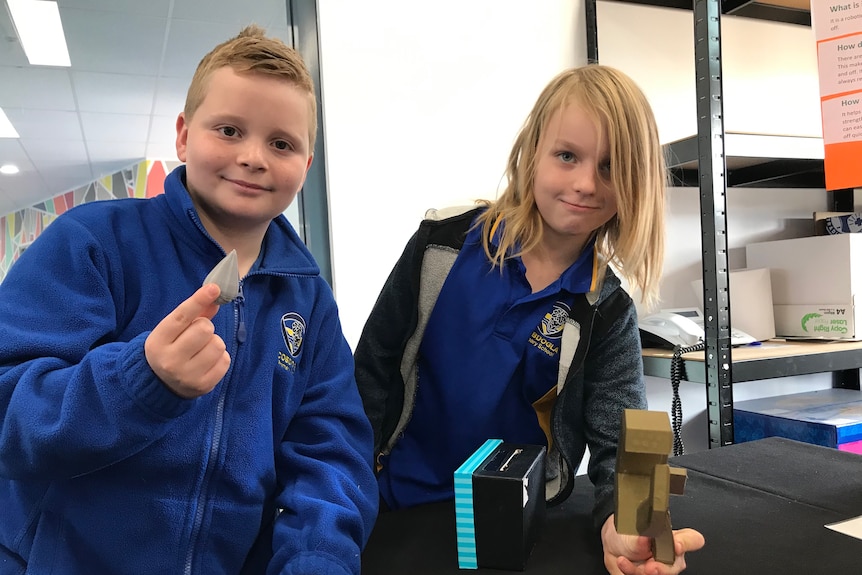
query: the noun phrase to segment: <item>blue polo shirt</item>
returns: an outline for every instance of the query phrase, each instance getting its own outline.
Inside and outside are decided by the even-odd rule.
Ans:
[[[577,261],[554,282],[540,292],[532,293],[521,258],[506,260],[503,270],[492,268],[481,245],[481,228],[471,230],[446,280],[428,322],[419,351],[417,396],[412,418],[390,455],[383,459],[379,479],[382,497],[392,509],[453,498],[453,471],[487,439],[498,438],[509,442],[548,445],[532,404],[556,387],[562,330],[576,294],[589,292],[594,280],[594,243],[588,244]]]

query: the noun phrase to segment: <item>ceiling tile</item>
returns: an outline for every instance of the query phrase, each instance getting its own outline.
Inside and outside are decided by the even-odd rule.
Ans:
[[[14,193],[13,188],[16,184],[12,182],[0,180],[0,217],[8,215],[16,210],[16,205],[12,199],[7,194]]]
[[[72,64],[75,70],[132,74],[157,75],[161,59],[167,20],[162,18],[156,18],[119,13],[84,10],[64,9],[61,14]]]
[[[147,142],[150,120],[149,116],[141,115],[115,114],[106,114],[87,112],[80,113],[84,135],[88,141],[119,142]]]
[[[41,182],[41,174],[32,165],[28,164],[25,169],[18,173],[13,175],[8,175],[0,174],[0,189],[7,190],[22,188],[33,185],[33,182]]]
[[[17,165],[23,171],[27,165],[32,167],[30,159],[21,144],[21,140],[13,138],[0,138],[0,164],[11,163]]]
[[[185,77],[165,77],[159,78],[157,85],[153,113],[157,115],[166,116],[171,116],[175,119],[178,114],[183,111],[187,92],[194,69]]]
[[[152,143],[159,142],[165,143],[173,147],[177,136],[176,127],[176,116],[153,116],[151,120],[148,142]]]
[[[111,12],[116,12],[133,15],[167,18],[170,10],[171,0],[148,0],[144,1],[138,0],[59,0],[61,15],[67,9],[78,9]],[[181,4],[188,0],[179,0]]]
[[[146,158],[150,160],[166,160],[177,161],[178,157],[177,156],[176,148],[174,143],[158,142],[148,142],[146,150]]]
[[[217,45],[237,35],[242,27],[235,24],[215,23],[206,23],[198,21],[184,20],[172,20],[168,37],[166,53],[167,57],[162,66],[162,75],[190,79],[201,59]]]
[[[47,185],[37,173],[29,177],[6,180],[0,180],[0,215],[6,215],[33,205],[52,196]]]
[[[129,168],[136,165],[145,160],[142,156],[138,156],[109,161],[101,162],[93,165],[93,170],[96,178],[97,178],[112,174],[121,170]]]
[[[121,142],[87,141],[87,148],[92,158],[98,158],[100,161],[93,161],[91,166],[95,174],[97,172],[96,167],[101,164],[108,163],[113,164],[119,161],[127,161],[130,163],[137,160],[143,160],[146,152],[146,142]]]
[[[62,193],[73,190],[90,182],[94,179],[88,166],[69,166],[65,167],[43,170],[40,177],[34,176],[22,179],[8,190],[1,188],[6,194],[5,201],[0,200],[0,214],[7,213],[29,207]]]
[[[21,68],[9,67],[0,67],[0,107],[39,109],[67,110],[71,111],[75,110],[75,103],[68,71],[64,69],[25,66]]]
[[[78,114],[73,111],[39,110],[12,108],[3,108],[9,119],[22,139],[46,139],[55,138],[61,140],[71,139],[76,140],[83,139]]]
[[[89,172],[89,160],[83,140],[29,139],[20,139],[21,144],[37,169],[42,170],[57,168],[68,168],[83,165]]]
[[[19,167],[20,173],[13,175],[0,175],[0,216],[4,215],[21,208],[21,201],[29,202],[20,198],[27,198],[29,193],[43,193],[44,183],[40,174],[32,164],[17,139],[0,139],[0,165],[10,163]]]
[[[76,166],[56,167],[47,168],[41,171],[43,178],[51,191],[50,195],[55,195],[92,182],[96,177],[92,172],[89,165],[74,165]]]
[[[156,76],[151,76],[124,74],[112,74],[92,72],[77,72],[72,72],[72,80],[77,98],[79,109],[84,112],[91,112],[132,114],[144,112],[149,113],[153,106],[156,81]]]
[[[242,26],[254,23],[266,28],[276,27],[287,28],[286,2],[282,0],[258,0],[252,4],[254,9],[250,9],[249,3],[232,0],[183,0],[174,4],[172,16],[177,19],[194,20],[232,24],[235,28],[235,35]]]
[[[3,184],[4,183],[0,182],[0,216],[6,215],[16,210],[15,205],[13,200],[7,196],[7,191],[3,189]]]

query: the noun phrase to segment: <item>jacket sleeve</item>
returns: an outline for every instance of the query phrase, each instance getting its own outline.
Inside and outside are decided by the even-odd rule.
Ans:
[[[375,456],[382,449],[387,433],[391,431],[400,416],[404,400],[404,383],[400,370],[400,365],[407,337],[415,329],[417,312],[419,260],[419,233],[417,232],[409,241],[385,283],[364,327],[354,355],[356,379],[366,414],[371,423],[374,435],[374,450]]]
[[[334,302],[320,314],[325,316],[317,334],[304,343],[317,343],[302,353],[311,352],[311,367],[301,405],[292,418],[276,454],[276,468],[280,490],[275,502],[281,511],[276,520],[273,535],[273,556],[267,571],[269,575],[315,575],[321,573],[358,575],[360,571],[360,554],[369,536],[376,518],[379,494],[372,466],[372,434],[355,384],[351,351],[343,335]]]
[[[112,292],[111,265],[104,251],[85,226],[66,214],[51,224],[14,264],[0,286],[0,470],[0,476],[15,479],[54,479],[80,476],[132,456],[164,435],[175,418],[188,410],[192,403],[170,392],[152,372],[144,356],[144,344],[148,331],[126,342],[113,342],[111,334],[116,332],[119,313]]]
[[[618,318],[612,320],[607,332],[603,334],[594,334],[585,364],[584,381],[584,402],[585,436],[590,452],[588,474],[595,490],[594,523],[598,529],[614,511],[614,482],[616,458],[623,409],[646,409],[647,405],[640,344],[636,312],[633,302],[628,298],[628,305]]]

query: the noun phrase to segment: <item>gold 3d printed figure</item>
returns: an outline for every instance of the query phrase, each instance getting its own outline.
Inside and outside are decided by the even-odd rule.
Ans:
[[[615,488],[615,526],[619,534],[640,535],[652,538],[652,549],[655,560],[671,565],[675,558],[669,506],[670,494],[683,494],[687,471],[682,468],[672,468],[666,463],[674,441],[667,412],[626,409],[623,415],[616,465]]]

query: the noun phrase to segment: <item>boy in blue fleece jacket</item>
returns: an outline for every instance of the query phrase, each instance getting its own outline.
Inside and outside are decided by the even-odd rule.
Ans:
[[[177,153],[184,165],[168,175],[163,196],[84,204],[56,219],[12,267],[0,290],[0,573],[116,574],[167,573],[175,574],[256,573],[303,575],[360,573],[359,556],[376,516],[378,497],[372,466],[372,435],[354,382],[352,354],[343,336],[334,299],[313,258],[282,214],[300,190],[312,160],[316,128],[316,107],[311,77],[297,53],[253,25],[214,49],[199,64],[177,123]],[[237,250],[240,294],[230,303],[218,306],[219,286],[201,284],[210,270],[231,250]]]

